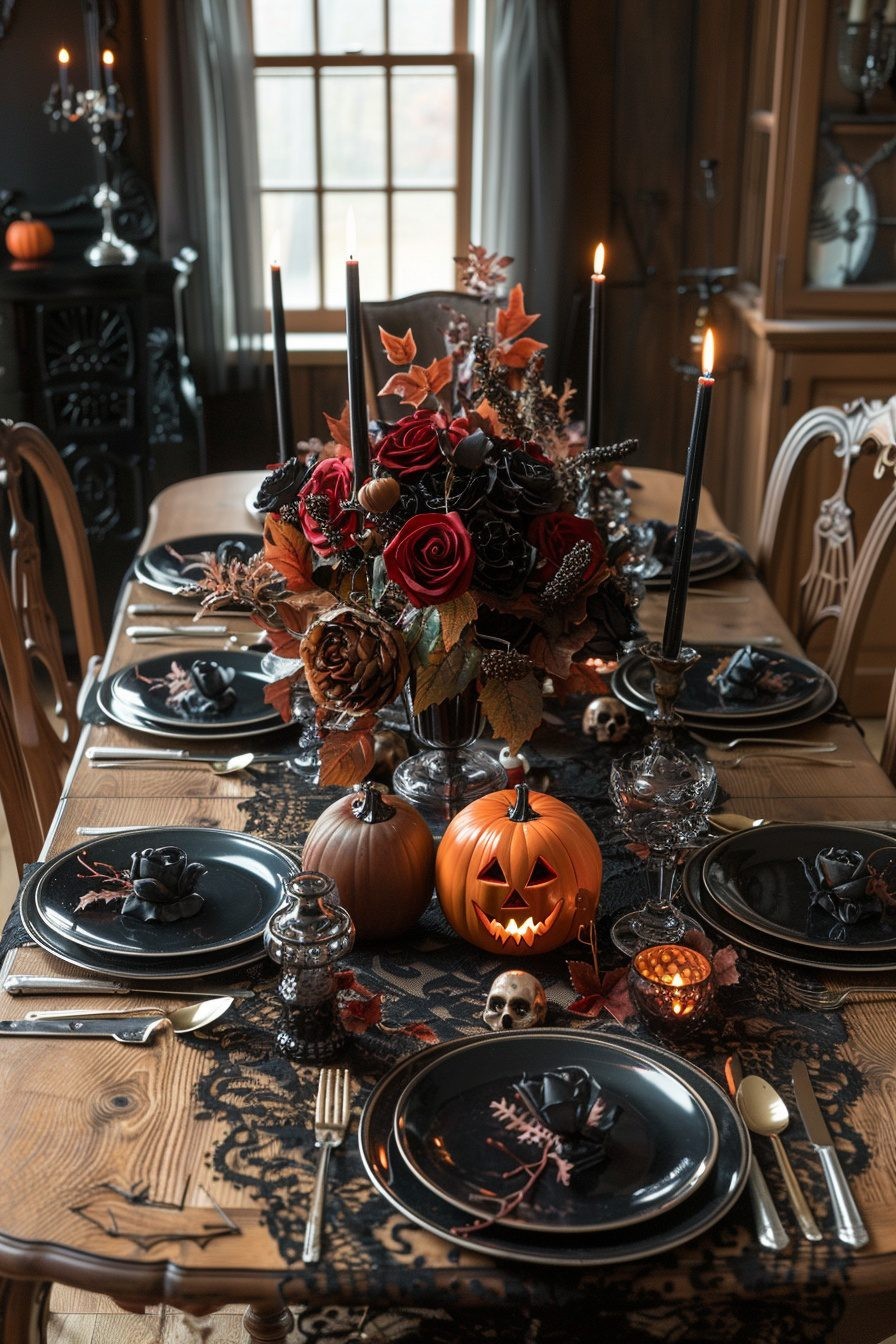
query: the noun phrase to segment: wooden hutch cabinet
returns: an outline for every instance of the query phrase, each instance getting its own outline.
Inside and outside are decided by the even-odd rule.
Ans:
[[[744,366],[729,382],[726,449],[707,478],[728,523],[754,548],[766,481],[779,445],[794,422],[813,406],[889,397],[896,391],[896,96],[889,81],[873,94],[868,111],[858,111],[853,85],[870,45],[896,41],[896,4],[854,0],[844,9],[832,0],[761,0],[755,5],[743,149],[739,285],[727,294],[726,332]],[[819,447],[800,481],[799,499],[788,521],[791,563],[766,578],[779,605],[793,619],[798,583],[808,561],[816,505],[835,488],[839,470],[827,443]],[[890,574],[865,638],[851,709],[862,714],[884,714],[896,653],[892,610],[896,595],[896,575]],[[855,500],[859,536],[891,480],[871,479],[870,461]],[[824,652],[825,631],[812,651]]]

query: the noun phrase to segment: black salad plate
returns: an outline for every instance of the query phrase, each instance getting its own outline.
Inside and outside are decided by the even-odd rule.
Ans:
[[[675,1209],[644,1224],[621,1229],[545,1239],[543,1233],[513,1229],[497,1223],[462,1237],[457,1228],[465,1222],[454,1206],[434,1193],[416,1177],[400,1155],[394,1133],[395,1108],[401,1095],[416,1073],[466,1044],[453,1042],[429,1048],[397,1065],[375,1088],[364,1107],[358,1134],[360,1153],[369,1177],[384,1198],[413,1223],[458,1246],[504,1260],[578,1268],[631,1261],[656,1256],[689,1241],[710,1229],[729,1211],[741,1193],[747,1177],[750,1151],[747,1133],[734,1107],[716,1084],[687,1061],[651,1043],[639,1042],[634,1048],[646,1063],[660,1064],[694,1090],[708,1109],[719,1135],[719,1155],[708,1177],[692,1196]],[[557,1043],[574,1047],[582,1032],[558,1030],[549,1033]]]
[[[853,972],[861,974],[876,974],[896,970],[896,957],[873,949],[844,952],[835,941],[825,947],[802,945],[768,934],[738,920],[720,905],[702,883],[701,874],[703,863],[711,854],[712,850],[704,850],[691,858],[682,870],[682,890],[691,910],[702,924],[712,928],[728,940],[782,963],[827,972]],[[881,835],[881,844],[886,844],[886,838]]]
[[[263,548],[260,533],[241,533],[219,534],[202,534],[174,539],[160,544],[137,556],[134,563],[135,578],[140,582],[172,595],[187,594],[194,590],[199,571],[187,569],[187,557],[215,551],[222,542],[231,541],[247,544],[253,554]]]
[[[287,854],[264,841],[244,833],[197,827],[151,827],[140,831],[93,838],[44,865],[34,886],[33,907],[37,917],[67,943],[119,958],[177,958],[229,952],[261,938],[268,921],[283,900],[283,881],[295,873],[297,865]],[[89,871],[128,871],[134,851],[175,845],[185,851],[188,862],[199,861],[208,870],[199,880],[195,890],[203,897],[203,906],[195,916],[167,923],[150,922],[122,913],[120,903],[77,910],[80,899],[87,893],[101,888],[100,879]]]
[[[789,680],[789,687],[776,691],[758,689],[755,701],[725,699],[710,679],[725,659],[737,650],[732,645],[709,644],[698,646],[699,661],[687,671],[676,708],[689,719],[724,719],[726,723],[763,716],[768,717],[791,712],[807,704],[817,692],[822,678],[821,670],[809,661],[790,654],[757,646],[757,650],[770,659],[769,672]],[[652,688],[654,675],[653,668],[645,657],[637,651],[620,664],[621,677],[631,694],[650,706],[654,703]]]
[[[145,658],[116,672],[108,681],[108,695],[112,703],[127,713],[159,726],[180,728],[187,725],[190,732],[220,732],[225,729],[276,724],[280,716],[275,707],[265,703],[264,694],[270,680],[261,670],[259,655],[251,652],[227,651],[221,653],[206,649],[193,650]],[[167,687],[158,683],[177,666],[186,673],[196,660],[218,662],[222,669],[231,669],[236,673],[229,685],[237,697],[231,706],[202,715],[194,714],[166,705]]]
[[[698,583],[726,574],[738,566],[744,558],[740,548],[728,539],[714,532],[698,529],[695,535],[690,571],[690,584]],[[670,582],[672,566],[671,555],[661,554],[657,556],[663,567],[647,581],[649,588],[667,588]],[[648,524],[657,525],[658,520],[648,520]],[[670,536],[675,534],[672,528]],[[664,529],[669,525],[662,524]]]
[[[143,713],[126,707],[113,698],[110,688],[111,677],[97,684],[96,693],[96,705],[111,720],[126,728],[153,736],[175,741],[188,738],[199,739],[203,742],[240,740],[268,735],[290,726],[283,723],[279,716],[256,723],[232,725],[222,722],[216,727],[198,727],[193,720],[179,718],[169,726],[149,718]]]
[[[396,1139],[401,1153],[417,1177],[436,1194],[475,1218],[496,1214],[503,1200],[526,1184],[527,1174],[508,1175],[524,1161],[530,1163],[542,1153],[525,1104],[513,1087],[518,1079],[571,1067],[582,1068],[601,1086],[600,1101],[607,1107],[618,1107],[618,1116],[605,1136],[604,1161],[589,1170],[575,1172],[565,1180],[558,1164],[551,1160],[529,1196],[501,1220],[503,1226],[551,1234],[589,1233],[631,1226],[666,1213],[691,1195],[710,1174],[718,1150],[718,1135],[711,1115],[693,1088],[660,1064],[640,1058],[637,1050],[594,1034],[576,1033],[573,1039],[557,1039],[555,1034],[523,1031],[476,1038],[418,1073],[409,1083],[396,1108]]]
[[[826,891],[824,880],[815,873],[814,861],[821,852],[846,851],[866,857],[880,855],[880,867],[896,868],[896,845],[863,828],[831,823],[817,824],[778,824],[760,827],[730,836],[715,845],[703,864],[702,881],[718,905],[740,922],[784,940],[815,948],[835,947],[838,953],[896,951],[896,907],[871,897],[868,903],[876,913],[852,923],[845,923],[813,899],[813,891]],[[856,883],[863,896],[872,874]]]

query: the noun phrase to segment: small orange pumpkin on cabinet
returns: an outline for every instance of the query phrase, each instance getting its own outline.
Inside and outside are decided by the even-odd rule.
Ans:
[[[494,792],[467,805],[450,823],[440,843],[436,863],[436,889],[443,912],[456,932],[480,949],[496,954],[533,955],[554,950],[577,936],[579,929],[592,920],[599,900],[603,861],[598,843],[582,819],[570,807],[551,795],[530,791],[524,782],[511,789]]]
[[[8,225],[5,236],[6,246],[11,255],[20,260],[32,261],[42,258],[52,252],[54,245],[54,235],[49,226],[40,220],[33,219],[28,215],[24,215]]]
[[[434,840],[427,824],[412,805],[383,791],[372,782],[364,782],[357,791],[333,802],[313,823],[303,849],[303,866],[325,873],[336,881],[340,902],[352,915],[358,940],[381,940],[401,935],[416,923],[432,896],[434,872]]]

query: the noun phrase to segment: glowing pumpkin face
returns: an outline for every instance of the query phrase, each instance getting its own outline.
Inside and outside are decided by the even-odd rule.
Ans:
[[[546,794],[530,794],[525,783],[512,790],[499,791],[468,805],[452,820],[440,844],[436,864],[436,889],[442,909],[455,931],[476,946],[496,954],[532,955],[553,950],[576,936],[580,927],[592,920],[601,890],[602,858],[596,839],[578,815],[563,802]]]

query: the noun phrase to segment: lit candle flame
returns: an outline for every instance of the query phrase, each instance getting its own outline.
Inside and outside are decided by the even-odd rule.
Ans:
[[[63,47],[59,49],[58,56],[58,61],[60,65],[68,65],[70,62],[70,53],[67,48]]]
[[[704,338],[702,352],[702,365],[704,376],[708,376],[712,374],[714,363],[714,338],[712,328],[707,328]]]
[[[684,985],[684,981],[680,974],[676,973],[672,979],[671,983],[673,987],[680,987]]]
[[[102,56],[102,62],[106,67],[111,68],[114,66],[114,54],[111,49],[103,49]]]
[[[355,258],[357,247],[357,239],[355,215],[352,207],[349,207],[346,214],[346,250],[348,258]]]
[[[271,255],[270,264],[271,268],[280,268],[280,262],[281,241],[279,230],[273,234],[271,241]]]
[[[601,241],[596,247],[594,255],[594,274],[602,276],[604,272],[605,250],[604,245]]]

